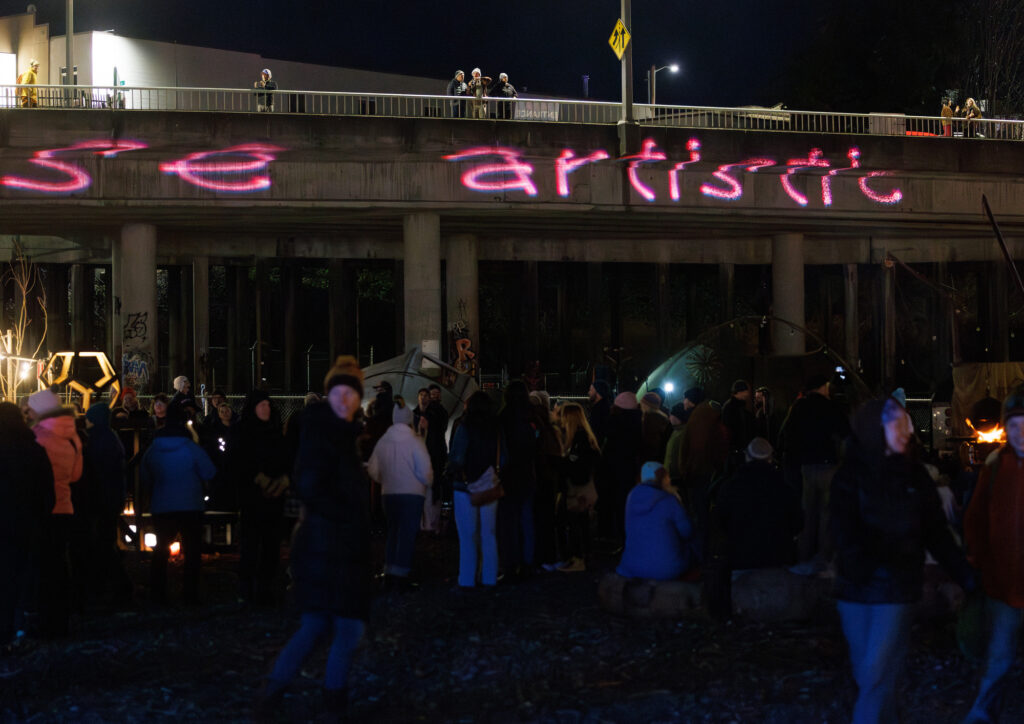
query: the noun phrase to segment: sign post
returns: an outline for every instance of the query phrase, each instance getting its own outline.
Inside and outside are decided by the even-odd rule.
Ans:
[[[637,142],[630,139],[637,134],[630,132],[634,125],[633,104],[633,81],[631,36],[629,29],[631,22],[631,0],[621,0],[621,16],[617,21],[608,42],[614,52],[621,62],[622,115],[618,123],[619,129],[620,155],[628,155],[636,150]]]

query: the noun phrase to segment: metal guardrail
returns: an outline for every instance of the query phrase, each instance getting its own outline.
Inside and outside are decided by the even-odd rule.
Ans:
[[[613,125],[621,119],[621,104],[609,102],[523,98],[512,100],[493,98],[482,99],[449,96],[283,90],[118,86],[0,85],[0,108],[143,110],[167,110],[191,112],[223,112],[431,118],[474,119]],[[895,114],[834,113],[747,107],[737,108],[635,104],[633,112],[638,125],[707,129],[732,129],[810,133],[937,137],[959,137],[1024,141],[1024,120],[992,118],[976,120]],[[26,100],[34,89],[34,100]]]

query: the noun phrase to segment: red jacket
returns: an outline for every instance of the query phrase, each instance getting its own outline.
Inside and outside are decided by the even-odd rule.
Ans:
[[[83,470],[83,455],[81,441],[77,433],[73,414],[69,410],[38,421],[32,429],[39,444],[45,449],[53,470],[56,501],[52,514],[74,514],[71,499],[70,483],[80,480]]]
[[[1018,458],[1010,446],[1006,445],[990,455],[981,471],[976,488],[965,515],[964,526],[970,561],[980,570],[983,587],[987,595],[1015,607],[1024,608],[1024,459]]]

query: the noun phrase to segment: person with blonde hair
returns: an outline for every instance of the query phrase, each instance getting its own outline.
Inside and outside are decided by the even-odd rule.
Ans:
[[[560,409],[563,432],[563,474],[564,488],[563,493],[567,534],[567,563],[558,570],[566,572],[586,571],[586,559],[589,549],[590,515],[597,498],[593,476],[601,457],[600,447],[581,406],[576,403],[566,403]]]
[[[291,544],[290,567],[296,603],[301,613],[301,626],[280,652],[257,705],[256,720],[272,721],[286,689],[321,638],[331,637],[324,686],[324,713],[341,718],[346,714],[348,698],[347,682],[351,659],[369,617],[371,589],[369,487],[355,443],[362,429],[355,417],[362,403],[364,376],[354,356],[339,356],[325,377],[325,401],[307,406],[303,415],[299,453],[293,475],[303,510]]]

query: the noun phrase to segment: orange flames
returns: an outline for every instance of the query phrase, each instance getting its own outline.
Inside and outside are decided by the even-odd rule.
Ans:
[[[181,548],[180,542],[176,541],[170,544],[170,556],[176,556],[180,554]]]
[[[968,425],[975,433],[976,438],[978,443],[996,443],[1001,444],[1006,442],[1006,438],[1005,429],[997,424],[990,429],[984,430],[977,430],[969,418],[966,421]]]

